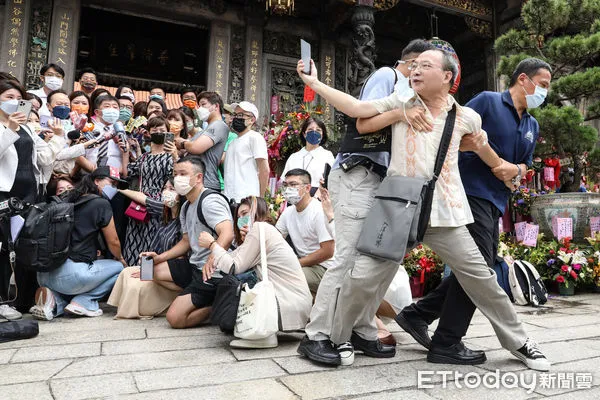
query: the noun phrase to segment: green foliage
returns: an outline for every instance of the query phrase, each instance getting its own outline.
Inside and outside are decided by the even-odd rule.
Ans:
[[[594,128],[584,125],[584,121],[600,116],[600,0],[529,0],[522,5],[521,15],[523,24],[519,29],[511,29],[496,40],[495,46],[497,53],[501,56],[498,67],[498,74],[510,77],[519,61],[527,57],[537,57],[549,63],[553,69],[553,80],[548,99],[549,105],[543,109],[531,110],[540,124],[540,141],[536,149],[537,155],[544,156],[554,154],[564,157],[572,157],[575,174],[573,187],[564,187],[568,190],[576,190],[584,167],[583,155],[593,150],[598,140],[598,133]]]

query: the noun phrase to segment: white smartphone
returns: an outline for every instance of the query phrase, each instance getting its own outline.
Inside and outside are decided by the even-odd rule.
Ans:
[[[145,281],[149,281],[153,280],[153,269],[154,265],[153,258],[151,257],[142,257],[141,265],[140,280]]]
[[[16,112],[20,112],[24,114],[25,114],[27,120],[29,118],[32,108],[32,102],[28,100],[19,100],[18,105]]]
[[[304,64],[304,68],[303,72],[306,74],[310,74],[311,72],[311,66],[310,62],[311,58],[311,45],[307,42],[302,39],[301,40],[301,59],[303,60]]]
[[[47,115],[41,115],[40,118],[40,125],[42,128],[46,128],[49,129],[48,122],[51,118],[51,116]]]

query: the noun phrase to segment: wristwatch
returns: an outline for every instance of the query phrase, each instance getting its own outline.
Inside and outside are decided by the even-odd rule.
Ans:
[[[516,164],[518,169],[518,173],[511,181],[513,185],[519,185],[521,181],[522,177],[522,172],[519,164]]]

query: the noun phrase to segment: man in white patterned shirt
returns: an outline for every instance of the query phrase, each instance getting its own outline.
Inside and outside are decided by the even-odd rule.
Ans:
[[[411,67],[411,85],[416,94],[410,99],[402,98],[397,92],[383,99],[365,102],[329,87],[318,80],[316,68],[311,59],[311,74],[303,74],[304,62],[298,61],[298,72],[301,78],[330,104],[351,117],[366,118],[398,108],[405,110],[416,105],[426,108],[426,117],[434,123],[431,132],[417,132],[411,124],[400,121],[392,126],[392,149],[388,176],[395,175],[431,178],[436,157],[447,115],[452,107],[456,106],[456,121],[447,156],[434,193],[429,229],[423,241],[449,265],[463,288],[475,304],[491,323],[503,347],[514,353],[526,351],[524,363],[531,368],[547,370],[551,364],[530,341],[506,293],[501,289],[466,227],[473,219],[459,173],[458,164],[458,153],[462,136],[469,134],[481,135],[482,145],[476,153],[492,169],[503,162],[487,143],[486,134],[481,129],[481,117],[472,109],[458,105],[448,93],[458,72],[458,66],[449,54],[439,49],[422,52]],[[337,345],[350,340],[355,347],[368,348],[368,344],[376,342],[377,338],[360,337],[352,332],[354,325],[362,322],[360,318],[372,318],[396,272],[391,262],[359,262],[367,255],[360,255],[351,271],[347,274],[339,290],[330,340]],[[451,358],[458,352],[467,359],[470,351],[462,345],[459,349],[431,348],[430,353]],[[333,192],[334,209],[336,200]]]

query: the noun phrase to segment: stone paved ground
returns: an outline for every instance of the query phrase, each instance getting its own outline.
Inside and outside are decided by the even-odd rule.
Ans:
[[[480,313],[476,314],[465,341],[472,347],[487,350],[488,362],[478,367],[458,367],[428,364],[425,360],[426,352],[392,322],[390,327],[399,342],[396,358],[379,360],[358,355],[352,367],[323,368],[297,356],[296,351],[300,335],[281,335],[279,348],[267,350],[235,350],[228,347],[230,339],[211,326],[187,330],[174,330],[169,328],[164,318],[149,320],[112,320],[113,310],[106,307],[104,317],[88,319],[62,318],[40,324],[40,335],[35,339],[0,344],[0,399],[74,399],[97,398],[154,399],[324,399],[456,399],[521,399],[549,397],[559,399],[600,399],[600,294],[585,294],[567,298],[552,298],[544,309],[517,307],[527,329],[554,363],[550,376],[525,371],[524,366],[500,347],[487,320]],[[500,389],[472,388],[457,388],[453,380],[443,389],[441,375],[433,375],[433,388],[417,390],[417,371],[443,371],[476,372],[480,375],[500,369],[509,378],[510,372],[522,373],[527,382],[537,379],[537,389],[528,393],[525,388]],[[560,373],[590,373],[593,378],[591,389],[580,389],[574,383],[573,376],[560,376],[562,384],[573,388],[560,389],[556,380],[544,386],[544,378],[558,378]]]

